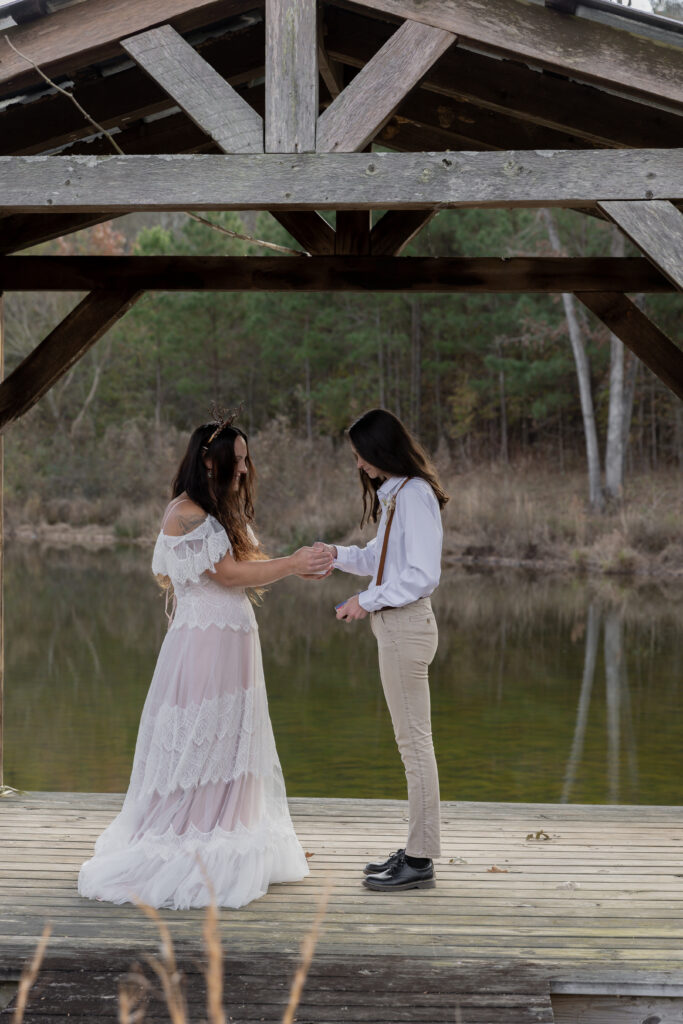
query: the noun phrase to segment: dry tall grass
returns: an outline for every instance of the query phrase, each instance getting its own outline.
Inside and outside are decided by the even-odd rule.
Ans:
[[[134,901],[144,914],[156,924],[160,939],[160,957],[145,956],[145,960],[158,978],[164,997],[170,1024],[191,1024],[183,986],[183,976],[178,966],[170,930],[156,909],[139,901]],[[206,1024],[226,1024],[226,1014],[223,1003],[223,953],[220,935],[218,909],[213,898],[206,910],[203,925],[203,946],[207,961],[204,973],[206,981]],[[315,917],[302,942],[299,965],[292,979],[287,1005],[282,1016],[282,1024],[293,1024],[320,935],[332,887],[328,881],[322,892]],[[145,1003],[152,986],[138,965],[134,965],[119,986],[118,999],[118,1024],[143,1024],[145,1017]],[[38,976],[52,929],[51,923],[47,923],[32,959],[23,970],[19,984],[12,1024],[23,1024],[29,994]]]

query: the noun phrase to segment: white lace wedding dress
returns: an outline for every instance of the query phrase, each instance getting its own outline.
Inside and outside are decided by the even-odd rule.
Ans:
[[[141,718],[130,783],[121,812],[98,838],[93,858],[81,865],[77,889],[82,896],[118,903],[140,900],[153,906],[181,909],[206,906],[213,897],[219,906],[239,907],[264,894],[270,883],[298,880],[309,873],[305,856],[294,832],[288,809],[283,778],[269,718],[257,625],[251,603],[242,588],[225,588],[210,576],[214,566],[231,548],[227,533],[210,514],[196,529],[180,537],[159,533],[152,562],[153,573],[170,576],[177,599],[177,608],[161,649]]]

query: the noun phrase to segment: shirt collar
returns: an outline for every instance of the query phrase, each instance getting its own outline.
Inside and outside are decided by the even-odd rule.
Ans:
[[[396,492],[401,485],[408,477],[402,476],[400,477],[391,477],[386,479],[377,490],[377,493],[380,499],[386,499]]]

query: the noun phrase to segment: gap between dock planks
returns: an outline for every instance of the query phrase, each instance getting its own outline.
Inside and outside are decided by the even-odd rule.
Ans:
[[[315,913],[318,897],[328,877],[335,883],[318,954],[340,956],[379,948],[386,956],[407,956],[419,945],[420,955],[434,962],[508,958],[581,972],[595,966],[606,975],[620,966],[647,978],[667,970],[683,986],[683,826],[678,808],[454,803],[443,804],[444,857],[437,864],[437,889],[386,896],[370,894],[362,888],[360,870],[364,862],[401,845],[408,807],[401,801],[324,800],[293,798],[289,802],[297,832],[310,857],[311,876],[299,883],[273,886],[265,897],[238,911],[221,911],[221,930],[226,950],[295,953]],[[75,889],[79,864],[91,855],[94,841],[122,805],[120,794],[27,793],[0,801],[0,952],[27,951],[34,946],[46,917],[54,922],[51,950],[148,948],[156,943],[156,929],[131,905],[114,906],[81,899]],[[200,948],[202,911],[162,911],[180,945]],[[552,838],[528,841],[525,836],[541,831]]]

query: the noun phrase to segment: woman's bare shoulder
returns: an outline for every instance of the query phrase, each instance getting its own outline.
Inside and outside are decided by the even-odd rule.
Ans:
[[[188,497],[182,497],[170,503],[165,512],[163,522],[163,532],[170,536],[181,536],[189,533],[198,528],[207,519],[207,513],[197,504]]]

